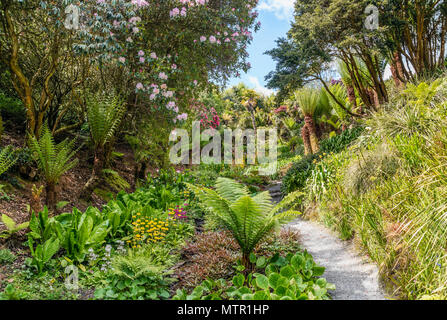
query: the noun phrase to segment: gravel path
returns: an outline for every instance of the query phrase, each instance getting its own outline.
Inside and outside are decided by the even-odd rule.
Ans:
[[[376,265],[369,262],[358,254],[350,243],[341,240],[328,229],[314,222],[299,219],[289,224],[288,228],[296,229],[300,233],[302,246],[314,257],[315,261],[326,268],[324,276],[331,283],[335,284],[336,290],[330,294],[334,300],[382,300],[386,299],[386,295],[382,287],[379,282],[378,269]],[[280,186],[276,185],[268,189],[276,202],[280,197]]]

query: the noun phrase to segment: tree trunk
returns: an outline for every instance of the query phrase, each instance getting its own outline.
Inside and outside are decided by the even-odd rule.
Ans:
[[[393,56],[392,63],[391,61],[390,67],[393,79],[397,88],[401,90],[404,86],[404,75],[403,66],[401,60],[399,52],[395,52]]]
[[[317,137],[315,124],[312,116],[306,115],[305,118],[305,122],[309,132],[310,143],[311,147],[311,153],[313,154],[318,153],[319,149],[318,137]]]
[[[54,183],[47,183],[46,186],[46,204],[49,210],[55,212],[56,208],[56,197],[57,199],[56,191],[56,187]]]
[[[104,155],[102,149],[98,149],[100,150],[95,151],[95,154],[93,166],[92,173],[90,178],[85,185],[82,190],[80,194],[80,198],[84,200],[89,201],[91,200],[94,189],[95,189],[99,182],[101,173],[103,169],[104,163]]]
[[[145,176],[147,166],[146,162],[135,163],[135,170],[134,179],[135,185],[141,178],[141,180],[145,180],[146,178],[146,174]]]
[[[357,106],[355,91],[354,87],[351,85],[347,85],[345,84],[347,91],[347,95],[350,103],[354,110]]]
[[[311,147],[309,131],[307,125],[305,124],[302,129],[301,131],[303,142],[304,147],[304,151],[305,155],[309,155],[312,153],[312,149]]]
[[[243,253],[241,262],[242,264],[245,268],[245,273],[248,274],[254,271],[254,263],[253,265],[250,261],[250,254],[244,253]]]

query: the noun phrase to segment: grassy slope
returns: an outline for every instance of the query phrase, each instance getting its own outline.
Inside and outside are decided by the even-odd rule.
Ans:
[[[447,180],[447,128],[446,124],[447,106],[447,79],[440,79],[430,83],[422,82],[416,86],[408,85],[407,90],[394,96],[389,105],[365,122],[366,130],[349,148],[317,160],[304,188],[306,194],[304,202],[308,215],[319,219],[338,232],[343,239],[353,238],[380,267],[382,275],[397,286],[399,294],[404,298],[416,299],[447,298],[447,289],[445,285],[447,278],[446,248],[447,238]]]

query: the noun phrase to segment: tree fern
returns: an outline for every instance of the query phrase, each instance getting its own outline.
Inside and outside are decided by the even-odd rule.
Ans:
[[[313,116],[317,110],[319,106],[320,96],[320,91],[313,88],[302,88],[294,93],[294,99],[305,116]]]
[[[56,144],[50,131],[47,125],[44,125],[39,139],[33,136],[30,139],[30,147],[35,159],[38,163],[39,168],[45,178],[46,184],[46,200],[48,206],[54,210],[56,202],[55,186],[59,181],[62,175],[74,167],[78,163],[78,159],[74,158],[76,153],[73,149],[74,147],[75,140],[70,141],[66,139],[60,143]]]
[[[249,256],[253,251],[257,244],[268,234],[281,225],[289,222],[301,213],[299,212],[290,210],[279,213],[278,206],[274,206],[269,192],[264,192],[254,196],[250,196],[247,188],[239,183],[233,180],[225,178],[218,178],[216,184],[216,190],[198,187],[190,184],[186,184],[197,195],[199,199],[209,210],[232,234],[235,239],[240,245],[243,256],[243,263],[249,268]]]
[[[123,101],[119,96],[113,95],[91,95],[87,97],[87,117],[91,138],[96,148],[97,147],[102,147],[113,138],[120,124],[125,112],[125,105]]]
[[[86,200],[90,200],[94,189],[99,182],[101,174],[108,159],[106,149],[106,144],[111,151],[110,145],[117,131],[125,112],[125,103],[120,97],[113,95],[102,94],[100,95],[91,95],[87,97],[87,117],[91,139],[94,145],[94,162],[92,172],[90,178],[82,189],[80,197]]]

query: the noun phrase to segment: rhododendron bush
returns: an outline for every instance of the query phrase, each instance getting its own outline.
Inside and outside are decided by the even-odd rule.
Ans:
[[[58,48],[57,55],[50,59],[48,69],[56,68],[62,55],[72,55],[76,60],[86,56],[90,60],[85,81],[95,68],[101,72],[115,68],[119,68],[121,76],[125,78],[121,88],[119,82],[114,89],[118,92],[125,92],[130,98],[130,102],[163,112],[172,120],[181,121],[186,119],[190,100],[194,93],[206,87],[209,82],[221,82],[248,69],[247,56],[247,46],[252,39],[252,32],[257,31],[260,25],[256,23],[257,13],[255,9],[258,0],[232,0],[228,1],[212,0],[97,0],[78,1],[68,0],[52,1],[25,0],[21,1],[5,1],[4,14],[11,18],[11,28],[5,28],[3,32],[7,38],[16,35],[19,29],[24,38],[17,37],[18,47],[22,45],[27,32],[45,34],[43,45],[51,43],[56,39],[69,39],[69,43],[63,52]],[[17,89],[25,102],[33,99],[25,96],[30,79],[21,79],[20,55],[26,55],[26,52],[14,51],[14,42],[5,42],[5,56],[19,62],[13,67],[10,60],[5,62],[19,79]],[[37,14],[48,23],[44,25],[29,23],[30,28],[21,28],[21,23],[30,13]],[[54,53],[48,45],[48,54]],[[47,88],[48,92],[51,98],[51,88]]]

